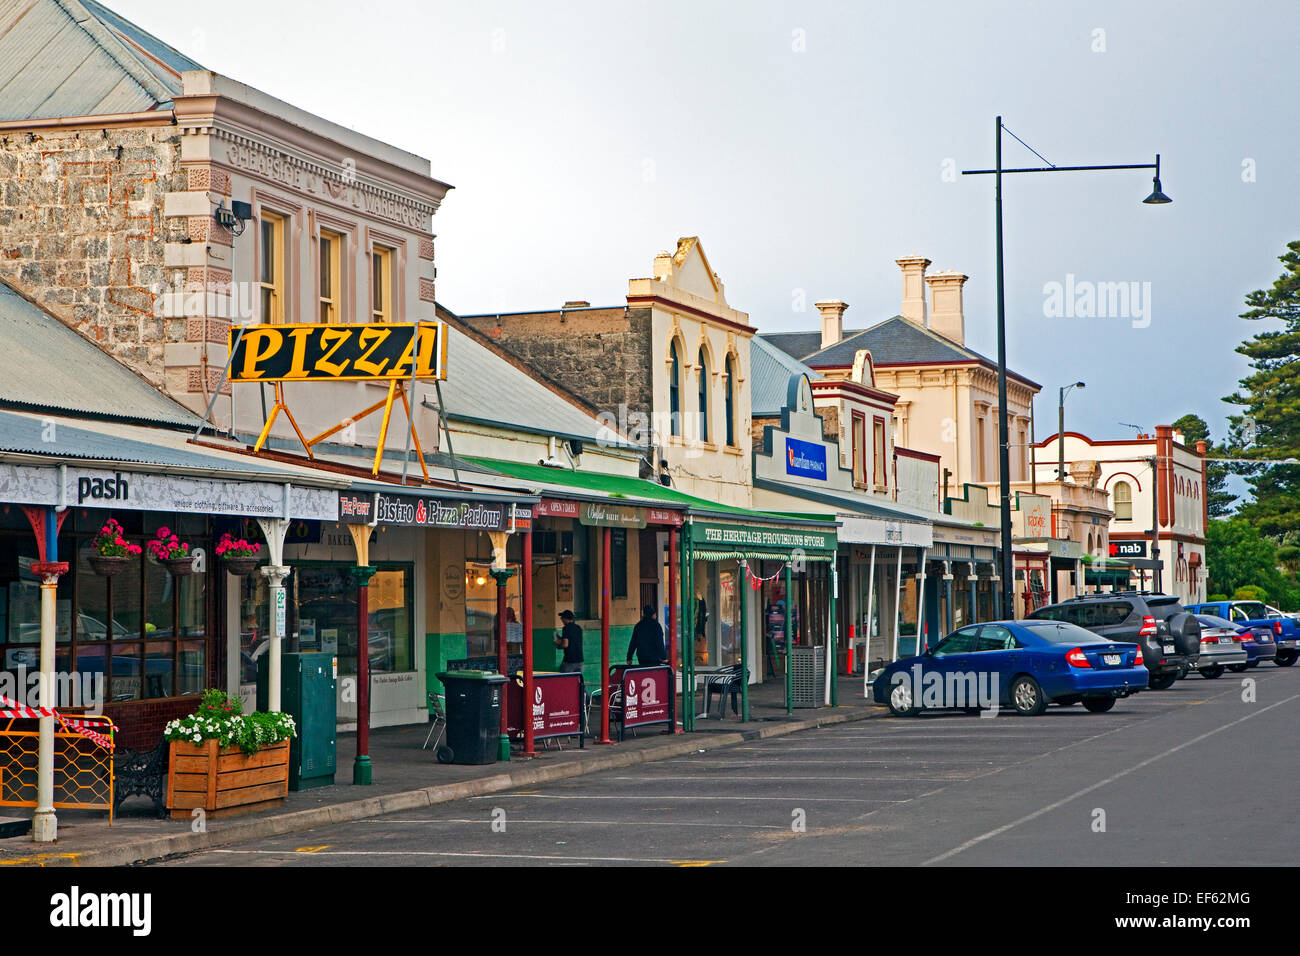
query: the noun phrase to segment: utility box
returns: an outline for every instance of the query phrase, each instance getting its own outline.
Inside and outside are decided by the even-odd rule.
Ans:
[[[825,649],[821,644],[814,646],[795,646],[791,648],[790,661],[792,693],[792,706],[796,708],[814,708],[823,706],[825,692],[824,687],[826,673],[825,668],[826,664]]]
[[[337,765],[336,655],[326,652],[303,652],[281,654],[281,709],[295,720],[297,734],[290,742],[289,789],[295,791],[334,784]],[[269,655],[264,654],[258,659],[257,708],[264,711],[269,707]]]

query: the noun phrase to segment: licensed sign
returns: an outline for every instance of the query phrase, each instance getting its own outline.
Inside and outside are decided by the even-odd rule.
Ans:
[[[417,325],[391,323],[263,325],[231,328],[229,335],[230,360],[229,381],[242,382],[376,380],[446,378],[446,329],[443,322],[418,323],[418,341],[414,349]]]

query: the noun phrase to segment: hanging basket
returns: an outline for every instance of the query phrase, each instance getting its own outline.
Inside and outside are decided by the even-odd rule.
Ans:
[[[161,562],[173,577],[187,576],[193,573],[194,569],[193,565],[194,559],[192,555],[167,559]]]
[[[242,577],[255,571],[259,563],[259,557],[254,554],[226,554],[222,559],[224,566],[229,573]]]
[[[92,570],[97,575],[103,577],[110,577],[120,573],[126,569],[131,562],[131,557],[124,555],[117,556],[109,555],[92,554],[87,558]]]

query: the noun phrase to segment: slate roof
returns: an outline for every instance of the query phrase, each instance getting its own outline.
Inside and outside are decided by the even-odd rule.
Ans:
[[[202,68],[198,63],[92,0],[34,0],[26,3],[9,0],[0,4],[0,120],[4,121],[148,111],[168,108],[181,90],[180,72]]]
[[[122,421],[197,428],[201,419],[160,392],[63,323],[0,281],[0,407],[30,410],[64,411],[74,415]]]
[[[980,363],[996,368],[996,361],[897,315],[865,330],[847,330],[841,341],[824,349],[818,349],[820,333],[770,333],[760,336],[815,369],[852,366],[857,350],[868,349],[875,365],[965,362]],[[1033,385],[1038,384],[1009,370],[1008,375]],[[809,346],[814,350],[804,352]]]

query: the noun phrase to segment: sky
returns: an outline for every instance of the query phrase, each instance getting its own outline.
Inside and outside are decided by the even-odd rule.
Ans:
[[[1055,427],[1059,386],[1084,381],[1066,400],[1066,426],[1098,438],[1123,438],[1194,411],[1221,440],[1232,408],[1221,401],[1250,370],[1235,346],[1275,324],[1242,321],[1245,295],[1275,282],[1286,243],[1300,237],[1300,192],[1291,176],[1300,147],[1292,96],[1300,4],[1164,2],[683,2],[399,2],[283,4],[229,0],[218,6],[162,0],[110,0],[107,5],[208,67],[316,114],[430,159],[432,175],[454,186],[436,216],[439,301],[460,314],[556,308],[569,299],[621,305],[630,278],[649,275],[654,256],[684,236],[698,236],[733,305],[763,332],[819,328],[815,300],[847,301],[846,328],[864,328],[899,312],[901,280],[895,258],[924,254],[938,270],[965,272],[966,344],[996,358],[994,178],[958,174],[994,165],[995,118],[1054,166],[1152,163],[1160,153],[1162,187],[1174,203],[1150,206],[1151,170],[1022,174],[1003,180],[1008,367],[1044,386],[1035,404],[1039,438]],[[1123,282],[1136,296],[1087,307],[1087,284]],[[1004,133],[1004,166],[1041,166],[1045,163]]]

